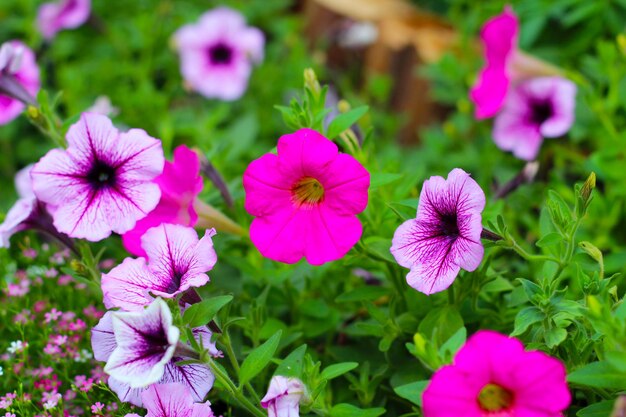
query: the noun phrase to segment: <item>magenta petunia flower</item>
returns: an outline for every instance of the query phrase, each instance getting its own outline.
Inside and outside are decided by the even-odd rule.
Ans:
[[[455,417],[459,416],[474,417],[560,417],[571,401],[571,397],[566,382],[566,371],[564,365],[558,360],[538,351],[524,351],[524,347],[520,341],[492,331],[479,331],[467,341],[455,356],[453,364],[442,367],[433,376],[423,395],[423,411],[425,417]]]
[[[268,409],[268,417],[299,417],[299,404],[302,397],[306,392],[304,385],[298,378],[289,378],[282,376],[274,376],[271,380],[267,393],[261,401],[262,407]]]
[[[55,37],[58,32],[64,29],[74,29],[84,24],[88,19],[91,13],[91,0],[61,0],[55,3],[46,3],[40,6],[37,17],[37,27],[45,39],[49,40]]]
[[[198,402],[202,401],[213,385],[214,377],[210,370],[205,366],[197,364],[187,364],[180,366],[176,364],[186,359],[175,352],[169,361],[165,363],[162,376],[156,383],[162,384],[176,382],[180,383],[188,387],[194,400]],[[95,360],[108,362],[118,345],[112,320],[114,314],[120,314],[109,311],[101,319],[97,326],[92,329],[91,340]],[[108,380],[108,385],[118,396],[122,402],[129,402],[138,406],[142,406],[142,394],[147,387],[132,388],[129,382],[123,382],[112,375]],[[206,327],[192,329],[196,339],[202,339],[202,345],[209,351],[212,356],[220,356],[221,354],[211,340],[212,334]],[[158,344],[161,340],[165,347],[170,343],[160,334],[154,339]],[[143,340],[143,335],[136,340]]]
[[[352,156],[338,152],[338,147],[332,142],[312,129],[301,129],[294,133],[282,136],[277,145],[278,154],[267,154],[249,164],[243,176],[243,184],[246,192],[245,209],[255,217],[250,228],[250,238],[263,256],[285,263],[296,263],[304,256],[310,264],[317,265],[342,258],[356,243],[362,234],[362,226],[356,215],[367,207],[370,177],[365,168]]]
[[[564,135],[571,127],[574,121],[576,86],[572,81],[558,77],[540,77],[527,80],[518,84],[509,92],[503,110],[495,117],[493,132],[494,141],[500,149],[513,152],[516,157],[525,160],[532,160],[536,158],[544,138],[552,138]]]
[[[21,114],[25,107],[24,102],[30,102],[37,94],[40,88],[40,82],[39,69],[37,66],[34,52],[21,42],[16,40],[0,44],[0,125],[7,124]],[[3,94],[3,92],[11,93],[10,96]]]
[[[503,13],[492,18],[486,22],[481,31],[481,37],[485,51],[486,64],[480,74],[477,82],[470,92],[470,97],[476,106],[475,115],[478,120],[494,116],[502,106],[509,88],[510,78],[509,68],[511,60],[517,48],[517,41],[519,26],[517,18],[510,7],[507,7]]]
[[[110,308],[118,307],[127,311],[140,310],[154,300],[151,294],[165,298],[171,298],[193,287],[200,287],[208,282],[209,278],[206,272],[212,269],[218,259],[213,247],[212,236],[216,235],[213,229],[207,231],[201,240],[193,228],[177,225],[163,224],[147,231],[142,238],[142,244],[147,254],[148,261],[144,258],[127,258],[107,274],[103,274],[101,282],[105,307]]]
[[[484,254],[484,249],[481,243],[482,221],[481,213],[485,205],[485,196],[479,185],[464,170],[456,168],[450,172],[447,179],[435,175],[424,182],[420,195],[416,218],[404,222],[395,232],[392,243],[391,252],[400,265],[410,269],[407,278],[408,285],[427,295],[445,290],[452,284],[461,268],[471,272],[479,266]]]
[[[209,98],[215,98],[225,100],[235,100],[242,96],[246,89],[253,65],[262,61],[264,52],[264,35],[259,29],[247,26],[244,17],[237,11],[224,7],[220,7],[207,12],[201,16],[198,23],[184,26],[177,31],[174,36],[175,43],[180,55],[182,75],[190,88]]]
[[[169,383],[167,384],[154,384],[142,393],[142,397],[143,407],[147,409],[147,413],[146,417],[214,417],[209,402],[203,403],[195,403],[192,393],[188,387],[179,383]]]
[[[160,141],[151,137],[143,130],[133,129],[121,134],[105,116],[85,112],[78,122],[70,127],[66,138],[69,145],[68,150],[52,149],[36,164],[31,173],[35,195],[46,204],[53,217],[56,229],[72,237],[96,241],[106,238],[113,231],[122,234],[133,228],[138,220],[146,216],[158,203],[160,196],[159,186],[153,183],[153,179],[162,172],[164,163],[163,153]]]
[[[203,180],[200,174],[200,162],[197,154],[183,144],[174,150],[173,162],[166,161],[163,171],[154,181],[159,187],[161,191],[161,198],[157,206],[144,218],[138,221],[133,229],[125,233],[122,237],[124,247],[131,253],[137,256],[147,256],[141,244],[141,238],[148,229],[164,223],[177,224],[194,227],[198,220],[198,216],[194,207],[194,203],[203,187]]]

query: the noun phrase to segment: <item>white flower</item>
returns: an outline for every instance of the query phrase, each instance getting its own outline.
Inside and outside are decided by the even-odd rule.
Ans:
[[[0,376],[4,375],[3,374],[3,369],[0,365]]]
[[[18,340],[19,341],[14,341],[9,344],[11,345],[7,348],[7,352],[11,354],[19,353],[25,349],[28,345],[28,344]]]

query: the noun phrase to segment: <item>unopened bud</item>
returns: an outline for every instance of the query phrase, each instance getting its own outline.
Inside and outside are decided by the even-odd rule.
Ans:
[[[598,263],[602,263],[603,261],[603,257],[602,253],[599,249],[589,242],[587,241],[583,241],[579,243],[579,247],[593,259]]]
[[[426,353],[426,341],[424,337],[421,333],[416,333],[414,336],[414,341],[416,353],[422,355]]]
[[[350,103],[343,99],[338,102],[337,106],[340,113],[345,113],[349,111],[350,111],[351,108]]]
[[[583,185],[580,190],[580,195],[585,203],[586,204],[588,204],[591,194],[593,190],[596,186],[596,176],[594,172],[592,172],[587,179]]]
[[[311,67],[304,70],[305,88],[309,90],[317,97],[321,92],[321,87],[314,71]]]
[[[589,310],[594,316],[599,317],[601,316],[602,312],[602,307],[600,303],[596,297],[592,295],[589,295],[586,300],[587,302],[587,306]]]

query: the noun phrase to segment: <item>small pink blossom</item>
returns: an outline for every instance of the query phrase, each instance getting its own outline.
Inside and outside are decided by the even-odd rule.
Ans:
[[[277,154],[267,154],[249,164],[243,176],[243,185],[246,192],[245,209],[255,217],[250,228],[251,240],[263,256],[280,262],[297,263],[303,256],[310,264],[319,265],[342,258],[360,239],[363,227],[356,215],[367,207],[370,176],[363,166],[352,156],[338,152],[337,145],[312,129],[301,129],[294,133],[282,136],[278,141]]]
[[[111,232],[124,233],[133,228],[138,220],[142,218],[157,205],[160,197],[159,187],[151,181],[162,172],[164,160],[161,142],[139,129],[133,129],[121,134],[107,117],[83,112],[79,121],[70,127],[66,136],[69,145],[67,150],[54,149],[48,152],[35,166],[31,172],[34,191],[39,200],[47,204],[57,230],[70,236],[97,242],[109,236]]]
[[[70,275],[61,275],[57,281],[59,285],[64,286],[68,285],[74,281],[73,277]]]
[[[92,413],[96,414],[100,414],[104,407],[104,404],[100,403],[101,402],[97,402],[91,406],[91,409]]]
[[[220,7],[207,12],[201,16],[198,23],[186,25],[179,29],[174,36],[176,46],[180,54],[182,75],[190,88],[209,98],[215,98],[223,100],[235,100],[242,96],[246,89],[253,65],[262,61],[264,52],[264,35],[259,29],[247,26],[244,17],[237,11],[224,7]]]
[[[274,376],[271,380],[268,390],[265,396],[261,401],[262,407],[268,409],[268,417],[299,417],[299,404],[302,397],[306,392],[304,385],[298,378],[289,378],[282,376]]]
[[[58,320],[58,318],[62,316],[63,313],[57,310],[55,309],[57,308],[53,308],[50,310],[51,311],[44,314],[45,319],[44,322],[47,323]]]
[[[566,370],[562,363],[558,360],[538,351],[524,351],[524,346],[519,340],[491,331],[479,331],[466,342],[456,355],[452,365],[447,365],[436,371],[423,394],[423,412],[425,417],[455,417],[459,416],[476,417],[528,417],[532,416],[553,417],[560,417],[571,401],[571,396],[566,383]]]
[[[537,157],[544,138],[553,138],[561,136],[568,132],[574,121],[576,86],[572,81],[558,77],[536,77],[517,84],[508,94],[503,108],[495,118],[493,130],[493,137],[496,144],[501,150],[512,151],[514,156],[521,159],[531,161]]]
[[[166,161],[164,166],[163,173],[154,180],[161,190],[161,198],[157,206],[144,218],[138,221],[134,228],[122,236],[124,246],[132,255],[147,257],[146,251],[142,248],[141,239],[148,229],[166,223],[194,227],[198,220],[198,216],[194,207],[194,202],[203,187],[203,180],[200,174],[200,162],[197,154],[183,144],[174,150],[173,162]]]
[[[74,29],[84,24],[89,18],[91,11],[91,0],[60,0],[55,3],[46,3],[39,7],[37,18],[37,26],[45,39],[49,40],[55,37],[58,32],[64,29]]]
[[[36,313],[40,313],[46,309],[47,308],[47,304],[45,301],[41,300],[34,303],[36,304],[33,305],[33,309]]]
[[[40,88],[40,82],[39,69],[36,64],[34,52],[19,40],[14,40],[0,44],[0,90],[3,84],[12,84],[11,90],[17,88],[24,91],[27,95],[36,96]],[[0,125],[4,125],[15,119],[25,108],[25,104],[21,101],[0,93]]]
[[[410,286],[427,295],[444,290],[452,284],[461,268],[470,271],[475,270],[483,259],[484,251],[481,241],[482,225],[482,214],[485,204],[485,195],[479,185],[463,170],[456,168],[450,172],[447,179],[435,175],[424,182],[420,195],[416,218],[404,222],[395,232],[392,243],[391,252],[400,265],[411,269],[406,278]]]

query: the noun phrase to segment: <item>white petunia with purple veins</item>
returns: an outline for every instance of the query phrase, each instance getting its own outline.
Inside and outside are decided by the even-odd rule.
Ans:
[[[160,384],[171,383],[181,383],[189,388],[194,401],[201,402],[213,386],[214,376],[208,368],[200,364],[188,364],[181,366],[177,365],[178,362],[188,359],[174,352],[168,362],[164,364],[162,376],[155,382]],[[109,311],[101,319],[97,326],[92,329],[91,336],[91,342],[94,353],[94,358],[99,361],[108,362],[118,345],[113,324],[113,315],[118,314],[132,314],[130,313],[117,313]],[[142,393],[147,389],[146,385],[138,388],[117,378],[118,374],[113,373],[108,381],[109,388],[117,394],[121,401],[128,402],[138,406],[142,406]],[[211,340],[212,334],[206,327],[194,328],[193,333],[214,358],[222,355]],[[162,343],[170,343],[163,338]],[[157,300],[163,304],[162,300]]]
[[[485,195],[479,185],[464,170],[456,168],[450,172],[447,179],[435,175],[424,182],[420,195],[416,219],[405,221],[395,232],[392,243],[391,252],[400,265],[410,269],[406,279],[410,286],[427,295],[445,290],[452,284],[461,268],[471,272],[478,267],[484,255],[484,249],[480,240],[482,231],[482,211],[485,205]]]
[[[157,204],[160,198],[160,189],[152,180],[162,172],[165,162],[161,142],[140,129],[132,129],[124,133],[119,132],[106,116],[90,113],[83,113],[79,121],[70,127],[66,137],[69,146],[66,150],[52,149],[34,167],[31,174],[34,192],[38,199],[47,204],[57,230],[72,237],[98,241],[107,237],[113,232],[123,234],[135,226],[136,221],[146,216]]]
[[[262,61],[264,53],[264,35],[259,29],[247,26],[244,17],[237,11],[224,7],[219,7],[203,14],[200,18],[198,23],[186,25],[179,29],[174,36],[174,41],[180,55],[181,65],[181,72],[188,86],[192,89],[209,98],[215,98],[225,100],[235,100],[242,96],[246,89],[253,65]]]
[[[209,278],[206,272],[212,269],[218,259],[213,246],[212,237],[216,234],[214,229],[206,231],[204,237],[200,239],[193,228],[179,225],[163,224],[147,231],[142,238],[142,248],[146,251],[148,258],[126,258],[122,263],[103,276],[101,284],[104,295],[104,303],[107,308],[117,307],[129,311],[139,310],[153,300],[152,294],[166,298],[171,298],[193,287],[200,287],[208,282]]]
[[[165,372],[165,367],[170,361],[174,355],[180,334],[179,329],[172,324],[172,315],[166,303],[160,299],[156,299],[148,308],[140,312],[112,312],[111,322],[115,338],[116,346],[109,356],[104,371],[121,382],[129,384],[133,388],[142,388],[158,381],[162,378]]]
[[[305,385],[298,378],[290,378],[278,375],[273,377],[270,382],[267,393],[261,401],[262,407],[268,409],[268,417],[299,417],[299,405],[302,398],[306,393]]]
[[[576,86],[572,81],[559,77],[541,77],[529,79],[516,85],[508,94],[503,108],[494,120],[493,137],[496,144],[502,150],[511,151],[517,158],[530,161],[536,158],[544,138],[553,138],[561,136],[568,132],[574,121]]]

